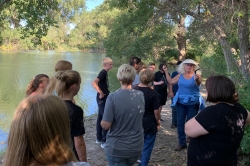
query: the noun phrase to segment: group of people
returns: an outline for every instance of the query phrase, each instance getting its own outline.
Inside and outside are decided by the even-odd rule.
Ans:
[[[140,58],[136,57],[131,57],[128,64],[123,64],[118,68],[117,79],[121,84],[121,88],[116,91],[106,95],[100,106],[101,95],[103,91],[101,85],[108,84],[107,73],[112,67],[113,62],[110,58],[107,63],[108,69],[105,69],[104,63],[105,77],[101,77],[103,69],[93,83],[93,85],[97,91],[97,101],[99,108],[97,124],[97,128],[102,128],[104,134],[100,137],[101,133],[97,134],[97,143],[102,143],[101,146],[105,149],[106,157],[110,166],[112,165],[131,166],[138,160],[140,165],[148,165],[155,141],[157,132],[160,127],[161,121],[161,111],[162,107],[166,102],[168,96],[172,98],[172,105],[173,119],[171,127],[177,127],[178,139],[178,146],[173,150],[180,151],[187,148],[187,142],[190,142],[188,149],[188,161],[187,165],[237,165],[237,151],[244,133],[244,127],[250,123],[250,115],[248,111],[238,103],[238,95],[232,81],[227,76],[211,76],[206,81],[207,101],[213,103],[213,106],[205,107],[205,103],[200,93],[200,87],[202,80],[199,64],[193,60],[189,59],[176,62],[177,70],[170,75],[166,64],[159,64],[159,71],[155,72],[156,64],[150,63],[148,69],[143,66]],[[109,87],[105,86],[106,90]]]
[[[96,127],[96,142],[104,149],[109,166],[133,166],[138,160],[140,166],[147,166],[149,162],[159,128],[162,120],[161,115],[162,106],[165,105],[168,96],[172,98],[172,128],[177,127],[178,139],[178,145],[175,151],[179,151],[187,148],[187,142],[190,142],[188,148],[188,166],[198,165],[237,165],[237,151],[244,133],[244,127],[250,123],[250,113],[237,102],[239,98],[233,83],[227,76],[211,76],[206,80],[207,100],[215,105],[205,107],[203,99],[199,92],[199,88],[202,82],[201,73],[197,72],[200,68],[196,62],[190,59],[177,62],[177,70],[171,76],[165,63],[159,64],[159,71],[155,72],[156,65],[151,62],[147,68],[138,57],[131,57],[128,64],[124,64],[119,67],[117,73],[117,78],[122,86],[114,92],[110,92],[108,86],[108,71],[112,69],[113,63],[111,58],[105,57],[102,62],[103,68],[92,83],[97,92],[96,99],[98,107],[98,113]],[[15,113],[10,129],[7,149],[4,161],[4,166],[18,165],[22,166],[31,165],[64,165],[69,166],[78,165],[88,166],[87,159],[86,147],[83,135],[85,134],[84,121],[84,111],[75,103],[74,96],[79,92],[81,81],[80,74],[72,69],[72,63],[62,60],[56,64],[54,75],[50,78],[44,74],[40,74],[33,78],[28,87],[26,93],[27,97],[20,103]]]

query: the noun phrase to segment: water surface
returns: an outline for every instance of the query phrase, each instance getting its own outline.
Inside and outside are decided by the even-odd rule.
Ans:
[[[54,72],[54,67],[57,62],[58,61],[63,59],[68,61],[73,64],[73,69],[79,72],[81,76],[82,80],[81,87],[78,94],[75,98],[77,104],[83,109],[86,116],[97,113],[96,92],[91,83],[92,83],[93,79],[97,77],[98,73],[102,70],[102,60],[105,56],[105,54],[98,54],[78,52],[62,52],[62,53],[51,51],[44,52],[40,51],[34,51],[30,52],[10,53],[0,53],[0,72],[1,70],[0,79],[0,150],[4,147],[6,147],[6,141],[12,118],[15,110],[19,103],[25,96],[25,92],[28,84],[33,77],[38,74],[47,74],[50,78]],[[108,72],[109,78],[109,82],[110,90],[113,91],[117,89],[120,85],[116,77],[117,68],[120,64],[120,62],[114,59],[114,66],[112,70]]]

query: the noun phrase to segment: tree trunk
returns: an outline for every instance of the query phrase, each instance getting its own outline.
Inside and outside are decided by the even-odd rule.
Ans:
[[[250,58],[249,41],[249,36],[248,19],[249,19],[248,14],[248,3],[244,1],[241,1],[239,5],[241,10],[240,10],[243,14],[243,16],[238,17],[238,34],[239,42],[240,56],[241,62],[240,71],[242,75],[245,79],[249,79],[250,73],[250,61],[249,63]]]
[[[179,53],[178,59],[180,60],[184,60],[186,56],[186,36],[185,21],[185,17],[180,14],[179,15],[179,20],[175,38],[177,42]]]
[[[227,67],[227,71],[230,75],[231,74],[235,73],[235,69],[238,69],[238,67],[235,60],[234,60],[232,51],[231,50],[230,43],[229,45],[228,39],[226,35],[222,29],[217,25],[215,25],[215,31],[218,37],[219,42],[222,48],[223,52]]]

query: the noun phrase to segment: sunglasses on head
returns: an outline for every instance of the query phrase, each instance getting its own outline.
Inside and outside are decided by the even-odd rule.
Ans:
[[[195,66],[195,65],[190,63],[186,63],[187,66]]]

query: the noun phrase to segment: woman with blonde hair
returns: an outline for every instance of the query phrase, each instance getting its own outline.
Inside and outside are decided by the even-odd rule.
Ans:
[[[196,116],[199,110],[204,108],[203,105],[204,102],[202,97],[200,94],[200,89],[199,89],[202,81],[201,74],[200,72],[195,73],[199,68],[198,63],[191,59],[186,59],[179,65],[177,70],[179,74],[173,78],[172,78],[167,74],[166,75],[166,76],[168,83],[173,84],[177,84],[178,82],[178,89],[173,99],[173,102],[171,106],[175,106],[176,110],[177,119],[177,123],[178,139],[179,143],[178,147],[173,150],[178,151],[185,149],[186,147],[187,149],[187,144],[188,138],[186,141],[186,135],[184,131],[184,128],[185,122]],[[165,69],[164,68],[166,74],[168,71],[166,67]]]
[[[70,132],[70,122],[68,116],[67,108],[64,102],[60,98],[55,96],[36,95],[34,96],[25,98],[18,106],[13,119],[10,129],[8,140],[8,145],[7,150],[5,155],[4,166],[24,166],[47,165],[64,165],[71,166],[75,165],[88,166],[90,165],[84,162],[80,163],[75,163],[76,159],[71,149]]]
[[[39,74],[35,76],[30,82],[27,88],[26,92],[26,96],[33,95],[43,94],[45,91],[47,84],[48,86],[49,81],[49,77],[45,74]]]
[[[80,88],[81,79],[80,75],[77,71],[71,70],[68,70],[64,71],[59,71],[54,74],[54,76],[56,80],[56,85],[55,89],[58,96],[64,100],[67,106],[68,110],[68,115],[69,113],[71,132],[70,130],[73,147],[73,150],[78,161],[87,161],[86,152],[86,147],[83,135],[85,134],[84,121],[84,113],[81,107],[77,106],[76,104],[72,102],[73,98],[78,92]]]

